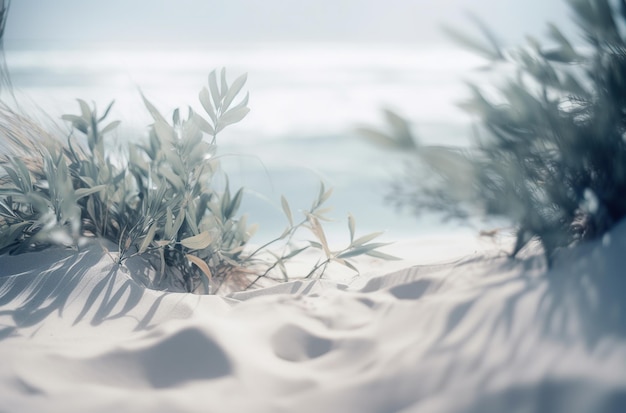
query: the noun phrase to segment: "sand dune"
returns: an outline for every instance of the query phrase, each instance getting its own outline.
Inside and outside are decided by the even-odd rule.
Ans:
[[[467,239],[437,243],[420,241],[402,247],[411,259],[395,264],[371,263],[367,275],[354,279],[301,280],[223,297],[152,291],[139,282],[145,268],[135,262],[119,268],[96,243],[80,253],[56,249],[16,256],[0,256],[0,390],[1,412],[512,412],[623,412],[626,405],[626,284],[622,254],[626,249],[626,225],[621,225],[605,240],[564,253],[554,270],[546,272],[541,257],[532,255],[520,260],[509,260],[501,252],[471,245]]]

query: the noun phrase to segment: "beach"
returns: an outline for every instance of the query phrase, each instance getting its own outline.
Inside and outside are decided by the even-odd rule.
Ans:
[[[11,412],[226,412],[536,412],[621,412],[626,394],[626,328],[622,296],[626,290],[619,258],[626,244],[626,228],[622,223],[605,240],[580,246],[568,253],[552,270],[547,270],[542,256],[531,250],[519,259],[509,259],[502,246],[476,238],[425,240],[390,247],[406,260],[390,263],[370,260],[362,276],[336,281],[331,270],[322,280],[297,280],[224,296],[206,296],[149,290],[140,283],[146,268],[133,260],[119,267],[96,241],[81,251],[52,249],[15,256],[0,256],[0,334],[2,411]]]
[[[362,255],[353,259],[360,273],[330,265],[321,278],[304,278],[315,259],[304,252],[289,265],[286,282],[265,279],[248,290],[233,282],[212,296],[147,288],[156,270],[138,255],[119,263],[117,246],[93,236],[75,248],[52,247],[19,255],[0,255],[0,412],[180,412],[503,413],[621,413],[626,405],[626,280],[623,276],[626,223],[622,222],[598,240],[560,251],[550,269],[538,244],[533,242],[512,259],[511,223],[478,219],[461,226],[457,221],[444,223],[431,213],[415,217],[384,202],[391,182],[397,182],[414,158],[369,146],[355,131],[358,126],[385,127],[380,110],[388,106],[406,116],[419,144],[468,147],[471,121],[454,103],[463,96],[465,77],[473,78],[483,62],[457,50],[315,45],[293,47],[285,44],[213,48],[209,51],[126,49],[7,50],[7,58],[19,109],[61,136],[69,135],[69,126],[58,119],[64,113],[80,111],[73,98],[92,99],[99,109],[116,99],[110,118],[123,120],[119,128],[107,135],[106,148],[142,142],[152,122],[140,99],[143,92],[169,119],[175,107],[188,105],[200,112],[197,96],[211,70],[226,65],[230,78],[248,71],[251,113],[243,122],[218,137],[218,157],[232,188],[245,187],[241,210],[260,229],[247,246],[251,250],[280,234],[287,222],[280,195],[285,195],[295,213],[306,210],[324,182],[335,190],[328,204],[335,207],[325,233],[331,245],[346,245],[348,213],[355,215],[358,234],[384,230],[382,251],[401,259],[389,262]]]

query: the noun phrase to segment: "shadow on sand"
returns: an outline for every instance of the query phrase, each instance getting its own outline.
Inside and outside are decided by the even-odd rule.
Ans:
[[[86,321],[95,326],[107,321],[127,316],[140,302],[147,291],[157,296],[150,308],[138,318],[135,330],[149,329],[152,320],[160,304],[167,293],[150,291],[139,281],[146,275],[139,272],[148,270],[138,267],[130,270],[114,263],[98,245],[94,244],[82,252],[57,248],[15,256],[0,256],[0,339],[16,334],[18,329],[35,326],[53,313],[57,313],[59,317],[67,316],[74,325]]]
[[[583,374],[585,365],[613,354],[621,354],[626,336],[626,280],[623,255],[626,250],[626,221],[602,241],[591,242],[560,253],[552,269],[546,270],[541,257],[531,257],[521,260],[496,258],[485,266],[490,270],[477,281],[476,291],[459,300],[447,313],[441,333],[428,347],[426,354],[434,358],[445,358],[441,383],[447,383],[458,377],[480,377],[478,394],[491,394],[466,412],[511,411],[508,407],[524,400],[529,411],[557,411],[559,406],[574,406],[576,411],[621,412],[626,398],[626,386],[613,386],[593,380],[594,375]],[[506,387],[502,381],[533,370],[541,377],[524,384],[524,380],[513,381]],[[462,274],[464,264],[471,273],[472,261],[455,267],[455,274]],[[575,401],[562,399],[563,394],[577,396]],[[557,389],[578,389],[571,392]],[[579,403],[592,403],[586,407]],[[508,390],[498,391],[503,386]]]

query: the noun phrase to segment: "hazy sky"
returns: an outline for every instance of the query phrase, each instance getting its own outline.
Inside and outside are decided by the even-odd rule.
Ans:
[[[440,23],[456,26],[466,24],[464,10],[470,10],[485,19],[504,40],[517,41],[526,33],[543,34],[546,20],[550,20],[565,25],[568,20],[568,13],[564,0],[236,0],[114,0],[102,1],[80,0],[12,0],[5,36],[5,46],[25,41],[64,43],[70,42],[93,43],[198,42],[241,42],[300,41],[323,42],[327,41],[400,42],[421,43],[441,40]]]

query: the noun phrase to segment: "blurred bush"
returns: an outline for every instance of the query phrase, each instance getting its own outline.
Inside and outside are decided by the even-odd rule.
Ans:
[[[506,217],[516,225],[516,242],[512,255],[516,254],[532,239],[539,239],[550,263],[556,249],[601,236],[626,215],[626,0],[611,3],[607,0],[568,0],[581,37],[571,40],[554,25],[548,24],[549,48],[529,36],[526,44],[511,50],[505,50],[485,25],[476,21],[486,40],[482,42],[450,28],[445,29],[453,38],[488,58],[496,70],[513,69],[514,76],[488,90],[470,84],[472,98],[462,104],[463,108],[477,117],[474,147],[466,150],[419,145],[411,135],[408,123],[397,115],[389,114],[390,132],[366,129],[362,131],[368,139],[396,148],[413,151],[418,157],[417,164],[434,172],[431,179],[406,179],[394,185],[392,198],[401,205],[413,205],[415,210],[433,209],[454,217],[465,217],[477,212]]]

